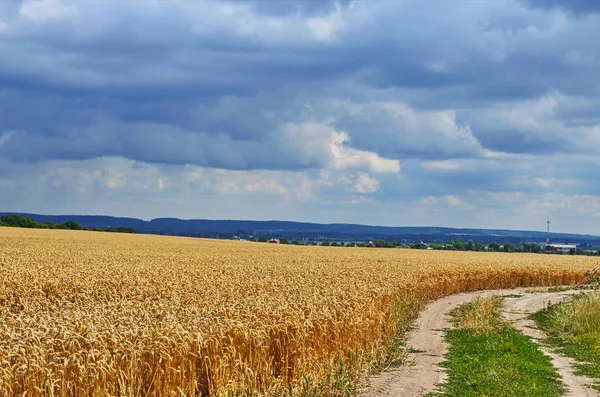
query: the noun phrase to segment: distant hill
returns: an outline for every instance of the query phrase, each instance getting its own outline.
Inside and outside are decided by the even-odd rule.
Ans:
[[[433,227],[394,227],[351,224],[324,224],[284,221],[213,220],[199,219],[186,220],[174,218],[159,218],[148,221],[135,218],[89,215],[47,215],[7,212],[0,212],[0,215],[13,214],[29,217],[40,223],[47,221],[57,224],[72,220],[78,223],[85,228],[98,228],[131,227],[142,233],[204,237],[221,237],[230,238],[234,236],[244,237],[253,236],[283,237],[294,239],[328,239],[371,240],[380,239],[402,241],[417,241],[446,242],[460,238],[487,243],[494,241],[501,243],[527,241],[543,242],[546,238],[546,232],[512,230]],[[600,236],[563,233],[551,233],[551,240],[556,243],[561,242],[574,242],[600,246]]]

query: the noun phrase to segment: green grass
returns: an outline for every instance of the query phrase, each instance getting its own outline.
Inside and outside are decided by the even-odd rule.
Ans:
[[[557,292],[561,292],[575,290],[579,290],[583,288],[583,286],[581,285],[563,285],[561,286],[540,287],[530,288],[523,291],[526,293],[536,293]]]
[[[550,287],[548,288],[548,292],[562,292],[577,289],[577,286],[573,285],[571,286],[556,286]]]
[[[525,397],[546,397],[561,396],[565,391],[560,382],[558,373],[553,367],[549,358],[539,351],[537,345],[504,322],[500,317],[501,297],[494,297],[489,299],[479,299],[461,307],[452,313],[456,324],[456,329],[447,331],[446,337],[451,346],[445,362],[441,364],[448,370],[448,381],[440,387],[440,391],[429,396],[460,397],[472,396],[489,397],[508,397],[512,396]]]
[[[576,360],[576,374],[587,376],[598,380],[593,387],[600,391],[600,290],[576,297],[571,301],[551,306],[535,314],[534,318],[542,329],[548,336],[547,341],[550,345],[555,346],[560,353]]]

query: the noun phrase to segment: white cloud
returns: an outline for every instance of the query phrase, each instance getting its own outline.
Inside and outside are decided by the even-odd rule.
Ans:
[[[442,196],[428,196],[423,198],[418,202],[422,205],[427,206],[439,206],[440,204],[444,204],[451,207],[457,207],[463,203],[462,199],[457,195],[446,195]]]
[[[162,177],[158,179],[158,189],[161,191],[168,187],[169,185],[169,179],[166,177]]]
[[[196,169],[192,170],[186,171],[186,180],[190,183],[194,183],[199,181],[203,179],[203,173],[200,167],[193,167]]]
[[[444,204],[451,207],[456,207],[462,204],[463,202],[459,196],[455,195],[446,195],[442,196],[428,196],[420,200],[419,203],[426,206],[437,206],[441,204]]]
[[[558,180],[554,178],[535,178],[535,184],[540,187],[547,188],[551,188],[557,185]]]
[[[495,201],[509,203],[517,203],[525,201],[525,197],[524,193],[520,192],[491,192],[486,195]]]
[[[420,200],[420,204],[428,206],[432,206],[437,204],[438,203],[438,199],[436,197],[432,196],[428,196]]]
[[[376,193],[379,189],[380,181],[377,179],[371,177],[367,174],[361,174],[358,179],[356,184],[352,188],[353,191],[360,193]]]
[[[537,98],[501,103],[471,112],[467,111],[463,116],[471,119],[477,134],[483,142],[500,147],[484,150],[484,156],[490,158],[508,158],[512,156],[511,152],[529,151],[528,156],[534,156],[535,151],[540,150],[546,152],[597,152],[600,148],[600,120],[594,109],[598,107],[597,100],[564,94],[560,92],[555,91]]]
[[[372,102],[342,102],[338,104],[341,113],[340,122],[342,129],[347,132],[355,147],[376,152],[384,156],[419,158],[473,157],[481,153],[482,147],[468,125],[460,124],[456,117],[456,111],[452,109],[431,111],[416,109],[409,104],[401,101],[374,101]]]
[[[366,170],[377,173],[399,173],[401,169],[399,161],[380,157],[379,155],[373,152],[359,150],[347,147],[343,144],[349,140],[347,133],[342,132],[334,132],[332,141],[329,146],[333,157],[331,167],[337,170],[360,169]]]
[[[19,15],[27,19],[35,21],[43,21],[62,18],[72,13],[72,9],[61,1],[59,0],[24,0],[21,4],[19,11]]]
[[[270,171],[239,171],[215,170],[212,174],[209,172],[204,178],[206,182],[203,188],[225,195],[259,195],[276,196],[287,199],[307,196],[307,187],[304,183],[301,173]]]
[[[444,197],[446,201],[449,206],[454,207],[459,206],[462,202],[461,198],[459,196],[455,195],[446,195]]]
[[[282,133],[277,136],[277,149],[284,153],[286,161],[307,167],[341,171],[357,170],[378,173],[399,173],[401,168],[398,160],[381,157],[377,153],[353,148],[349,146],[350,140],[347,133],[337,131],[326,122],[306,122],[297,124],[289,123],[284,126]]]
[[[8,25],[0,19],[0,33],[4,32],[4,31],[8,30]]]
[[[525,101],[521,103],[504,106],[499,112],[500,119],[510,124],[524,128],[536,128],[541,126],[545,122],[551,119],[555,113],[559,103],[557,99],[552,95],[548,95],[537,99]]]
[[[11,130],[10,131],[6,131],[1,135],[0,136],[0,146],[1,146],[7,143],[16,133],[15,131]]]
[[[341,8],[337,7],[335,11],[328,15],[323,17],[314,17],[310,18],[306,21],[306,25],[310,33],[318,40],[324,42],[334,42],[338,40],[337,33],[343,26],[343,14]]]
[[[457,170],[463,167],[460,160],[453,159],[451,160],[427,161],[421,163],[421,167],[425,169],[442,170]]]
[[[89,167],[81,167],[71,162],[59,162],[55,164],[50,163],[45,166],[43,171],[39,172],[36,178],[36,182],[38,189],[44,185],[51,186],[55,188],[67,189],[71,188],[79,193],[84,194],[92,192],[96,189],[107,189],[111,190],[124,188],[127,182],[126,167],[124,169],[124,164],[106,165],[99,169],[93,166]]]
[[[483,157],[491,159],[535,159],[535,155],[530,154],[516,153],[509,153],[500,151],[496,151],[485,149],[483,152]]]
[[[371,204],[375,201],[372,198],[364,196],[355,196],[345,200],[341,203],[351,205],[360,205]]]

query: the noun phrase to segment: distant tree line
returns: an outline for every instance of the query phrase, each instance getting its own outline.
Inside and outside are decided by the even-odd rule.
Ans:
[[[464,251],[489,252],[513,252],[582,255],[600,255],[600,250],[573,248],[566,253],[550,245],[543,247],[539,244],[535,243],[506,242],[502,245],[496,242],[492,242],[486,245],[470,240],[466,241],[460,238],[448,243],[433,243],[427,244],[422,242],[410,243],[402,243],[395,241],[390,242],[382,239],[378,239],[374,241],[331,241],[327,240],[318,242],[310,241],[289,240],[285,238],[279,238],[279,244],[304,245],[316,245],[338,247],[361,247],[426,249]],[[125,233],[137,233],[136,228],[123,226],[85,229],[77,222],[69,220],[59,224],[54,224],[50,221],[40,223],[31,218],[13,214],[0,216],[0,226],[11,227],[47,229],[86,230]],[[233,238],[230,234],[214,236],[203,233],[182,233],[182,235],[201,237]],[[256,238],[248,238],[249,241],[268,242],[269,238],[263,235]]]
[[[136,229],[131,227],[117,227],[99,228],[85,229],[78,223],[72,220],[69,220],[63,223],[58,224],[54,224],[50,221],[46,221],[43,223],[36,222],[34,219],[17,215],[9,214],[0,217],[0,226],[9,227],[45,229],[83,230],[102,231],[110,232],[131,233],[137,233]]]
[[[483,251],[500,252],[535,253],[557,254],[578,255],[600,255],[600,250],[583,250],[579,248],[571,248],[567,253],[551,245],[547,245],[544,247],[537,243],[529,243],[525,242],[520,244],[515,244],[507,242],[501,245],[496,242],[492,242],[485,246],[479,243],[473,243],[473,241],[469,241],[465,242],[464,239],[458,239],[453,242],[446,244],[432,244],[429,246],[433,249],[467,251]]]
[[[361,242],[326,241],[316,242],[308,242],[295,240],[289,241],[284,238],[279,238],[279,244],[304,245],[315,245],[337,247],[364,247],[387,248],[404,248],[421,249],[444,250],[463,251],[486,252],[529,253],[559,254],[574,255],[600,255],[600,250],[584,250],[577,248],[564,252],[549,244],[543,248],[540,244],[526,242],[519,244],[515,244],[508,242],[501,245],[495,241],[485,245],[479,242],[467,241],[463,239],[457,239],[446,244],[434,243],[427,244],[422,242],[411,243],[411,244],[400,243],[396,241],[390,242],[380,239],[375,241]],[[250,241],[266,242],[270,241],[265,236],[261,236],[257,239],[250,239]]]

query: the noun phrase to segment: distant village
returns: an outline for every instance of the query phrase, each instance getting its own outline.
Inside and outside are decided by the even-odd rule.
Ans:
[[[175,235],[191,237],[226,239],[273,244],[365,248],[389,248],[435,250],[473,251],[480,252],[511,252],[600,256],[600,239],[590,239],[572,240],[555,238],[550,232],[550,227],[548,221],[545,242],[531,241],[531,237],[522,237],[495,235],[471,235],[464,233],[454,233],[443,235],[380,235],[375,236],[361,235],[346,237],[340,233],[319,235],[306,231],[270,230],[239,231],[235,233],[225,232],[188,232],[172,233],[161,231],[142,231],[142,233]],[[0,215],[0,226],[31,228],[83,230],[128,233],[141,233],[132,226],[117,226],[93,227],[81,224],[72,219],[65,220],[61,223],[53,223],[49,220],[39,222],[44,216],[29,217],[15,214]],[[86,220],[86,218],[74,216],[75,219]]]
[[[241,238],[233,235],[233,239],[243,241],[250,241],[273,244],[281,244],[315,246],[345,247],[362,248],[390,248],[411,249],[434,250],[470,251],[481,252],[503,252],[559,254],[577,255],[600,256],[600,248],[586,247],[580,247],[580,244],[566,244],[552,243],[548,241],[544,242],[526,242],[518,245],[510,243],[501,244],[494,242],[487,244],[461,239],[457,239],[452,242],[444,243],[433,243],[419,242],[407,243],[394,241],[390,242],[381,239],[373,241],[347,241],[342,239],[338,240],[325,239],[319,240],[289,240],[285,238],[272,238],[268,239],[263,236],[256,238],[249,236],[249,238]]]

